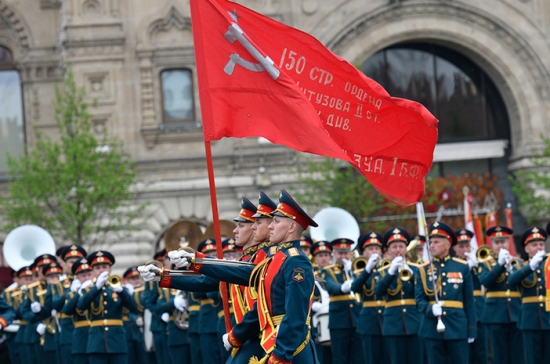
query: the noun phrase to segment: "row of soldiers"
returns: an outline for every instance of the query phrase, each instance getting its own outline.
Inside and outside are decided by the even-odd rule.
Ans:
[[[0,325],[6,326],[15,318],[20,320],[20,330],[8,340],[13,363],[147,363],[149,359],[143,344],[143,313],[146,308],[152,312],[151,326],[157,363],[302,363],[408,363],[487,363],[487,332],[491,339],[494,363],[539,361],[549,358],[550,320],[545,308],[545,264],[544,243],[548,233],[539,227],[527,230],[521,240],[530,259],[525,262],[510,258],[507,248],[512,230],[497,226],[488,231],[494,254],[479,261],[470,249],[471,231],[454,231],[439,221],[429,226],[432,262],[407,261],[407,245],[416,240],[420,250],[425,239],[419,235],[411,239],[406,231],[398,228],[388,231],[384,237],[372,231],[359,237],[358,247],[365,259],[364,268],[354,270],[351,249],[353,242],[347,239],[314,243],[300,238],[305,228],[317,225],[284,190],[277,205],[262,191],[256,206],[243,196],[234,239],[227,239],[221,244],[225,259],[253,263],[257,266],[200,265],[196,259],[215,256],[216,242],[212,239],[204,240],[194,253],[187,251],[162,252],[154,257],[164,263],[164,269],[152,264],[127,270],[120,286],[110,270],[116,259],[109,253],[101,250],[87,256],[83,248],[74,245],[57,252],[63,267],[51,256],[38,257],[32,267],[21,269],[17,275],[18,286],[5,291],[6,311],[0,300]],[[319,335],[310,318],[322,309],[322,291],[329,294],[329,324],[331,346],[313,345]],[[220,286],[221,281],[230,282],[226,293],[229,297],[232,330],[226,334]],[[176,267],[196,272],[196,276],[172,277],[166,273]],[[439,319],[446,325],[443,333],[437,331]],[[140,287],[140,274],[146,284]]]
[[[544,229],[536,227],[528,229],[521,237],[521,243],[530,259],[526,261],[510,256],[509,247],[512,230],[503,226],[496,226],[486,232],[492,247],[480,260],[471,247],[472,232],[464,229],[455,232],[442,222],[435,222],[430,228],[432,262],[424,262],[420,259],[407,260],[407,247],[413,240],[420,256],[426,239],[418,235],[411,239],[406,231],[398,228],[388,231],[384,237],[374,232],[361,235],[357,246],[367,262],[362,270],[352,269],[351,250],[352,240],[340,239],[330,242],[303,243],[305,249],[310,248],[315,262],[314,267],[326,281],[323,286],[330,295],[329,322],[331,350],[321,345],[317,346],[318,353],[323,352],[322,358],[334,357],[322,363],[438,363],[488,363],[488,339],[490,337],[493,363],[532,363],[543,362],[550,359],[550,319],[544,272],[548,270],[545,248],[547,233]],[[446,330],[442,333],[437,331],[437,319],[442,318]],[[319,294],[317,303],[313,303],[312,311],[321,310]],[[439,303],[435,300],[434,289],[437,293]],[[332,254],[336,264],[330,264]]]

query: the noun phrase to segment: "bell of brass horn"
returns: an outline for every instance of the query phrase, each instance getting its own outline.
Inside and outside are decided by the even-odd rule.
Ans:
[[[354,272],[358,270],[362,271],[363,270],[364,270],[368,262],[367,258],[364,257],[364,256],[360,256],[355,258],[352,260],[352,269]]]
[[[31,265],[36,257],[45,254],[50,254],[55,256],[56,251],[55,242],[53,238],[47,231],[40,227],[35,225],[22,225],[12,230],[7,236],[3,245],[3,252],[5,260],[10,267],[16,271],[25,266]]]
[[[412,274],[411,273],[408,269],[404,268],[400,268],[399,271],[399,278],[403,281],[408,281],[412,278]]]
[[[357,243],[360,233],[360,229],[358,223],[351,213],[343,209],[335,207],[329,207],[319,211],[313,218],[319,225],[317,228],[310,228],[310,236],[315,241],[319,241],[324,240],[329,242],[338,239],[347,238]]]
[[[196,250],[202,238],[202,231],[198,224],[189,220],[180,220],[173,224],[166,232],[164,238],[166,251],[176,250],[183,246],[189,246]]]
[[[482,245],[477,249],[476,256],[479,262],[484,261],[488,259],[492,254],[493,256],[493,251],[490,247],[486,245]]]
[[[109,276],[107,283],[111,288],[113,288],[121,286],[121,280],[120,276],[116,275]]]
[[[226,220],[220,220],[220,233],[222,240],[225,238],[230,238],[234,237],[233,231],[237,225],[232,221]],[[215,239],[215,234],[214,223],[210,223],[212,224],[208,225],[202,237],[202,240],[207,239]]]

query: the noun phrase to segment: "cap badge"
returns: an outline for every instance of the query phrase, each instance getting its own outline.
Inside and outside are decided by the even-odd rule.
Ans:
[[[433,225],[434,227],[438,227],[439,225],[438,221],[437,223],[436,221]]]
[[[376,238],[376,232],[375,234],[374,232],[369,235],[371,236],[369,237]]]
[[[532,229],[532,232],[537,233],[539,232],[539,229],[536,227]]]
[[[393,234],[399,234],[400,232],[401,231],[397,228],[393,230]]]

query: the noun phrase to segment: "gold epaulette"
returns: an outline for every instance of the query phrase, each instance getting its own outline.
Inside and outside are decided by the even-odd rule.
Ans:
[[[20,286],[15,286],[17,287],[9,288],[5,289],[4,292],[9,292],[16,291],[19,287]]]
[[[376,268],[379,272],[381,272],[387,269],[390,269],[388,268],[392,265],[391,264],[387,264],[389,265],[386,265],[382,267]]]
[[[410,262],[406,262],[407,265],[412,266],[419,268],[421,265],[421,264],[414,263]]]
[[[29,288],[29,289],[34,287],[38,285],[40,285],[41,282],[39,281],[35,281],[37,282],[34,282],[26,286]]]
[[[452,260],[466,265],[468,264],[467,261],[456,257],[452,257]]]
[[[332,265],[328,265],[323,268],[323,269],[327,270],[328,269],[332,269],[336,267],[336,265],[334,264],[330,264]]]
[[[314,268],[318,268],[318,264],[316,263],[312,263],[312,267]]]

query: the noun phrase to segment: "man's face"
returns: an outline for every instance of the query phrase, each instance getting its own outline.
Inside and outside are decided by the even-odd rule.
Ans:
[[[469,253],[471,250],[471,246],[469,241],[465,241],[467,242],[461,242],[456,244],[453,248],[458,258],[465,259],[467,259],[465,253]]]
[[[433,258],[434,257],[442,258],[448,255],[449,253],[451,243],[448,239],[441,237],[432,237],[434,238],[430,238],[430,247]]]
[[[72,258],[68,258],[65,263],[67,268],[68,269],[64,269],[64,272],[67,274],[71,274],[71,269],[74,263],[78,261],[83,258],[75,257],[70,257]]]
[[[252,227],[254,223],[248,222],[238,222],[236,228],[233,230],[235,242],[236,245],[241,247],[245,245],[249,242],[251,237],[253,233]]]
[[[368,259],[369,259],[371,255],[375,253],[380,255],[381,257],[382,253],[382,250],[380,246],[378,245],[369,245],[363,249],[363,256]]]
[[[269,226],[270,242],[277,244],[283,242],[287,237],[292,223],[295,223],[291,219],[284,217],[274,216],[271,223]]]
[[[28,285],[34,282],[34,280],[33,276],[23,276],[25,277],[21,277],[20,280],[21,285]]]
[[[88,280],[92,280],[94,278],[94,274],[93,271],[89,270],[90,271],[85,271],[77,274],[76,277],[81,283],[83,283]]]
[[[393,258],[392,259],[398,256],[405,257],[406,251],[407,246],[405,242],[401,241],[394,241],[396,242],[391,242],[388,248],[388,250]]]
[[[254,243],[261,243],[270,240],[270,231],[269,227],[273,219],[268,217],[257,217],[252,227],[254,238]]]
[[[301,250],[308,256],[310,255],[310,250],[311,250],[309,246],[301,246]]]
[[[321,252],[314,255],[314,261],[318,266],[321,270],[323,268],[330,263],[331,258],[331,254],[328,252]]]
[[[162,262],[163,264],[164,269],[170,269],[172,268],[172,264],[169,258],[170,257],[165,257]]]
[[[342,251],[334,250],[333,254],[334,254],[335,259],[337,264],[343,264],[343,261],[344,259],[349,260],[351,259],[352,253],[351,251]]]
[[[45,277],[48,284],[53,283],[59,282],[59,274],[51,274]]]
[[[111,265],[106,263],[102,263],[98,264],[95,264],[92,269],[93,273],[93,275],[96,279],[102,272],[108,272],[110,276],[111,274]]]
[[[495,238],[491,239],[491,246],[493,250],[495,255],[498,257],[500,250],[500,249],[504,249],[509,250],[510,239],[507,237],[503,238]]]
[[[528,255],[530,259],[531,258],[539,251],[544,251],[545,249],[545,241],[541,240],[536,240],[528,243],[525,247],[525,251]]]
[[[129,283],[133,285],[135,287],[140,285],[141,283],[141,281],[140,276],[134,276],[132,277],[123,279],[124,284],[125,283]]]
[[[225,259],[234,261],[238,260],[241,255],[239,252],[233,251],[227,251],[223,253],[224,260]]]

